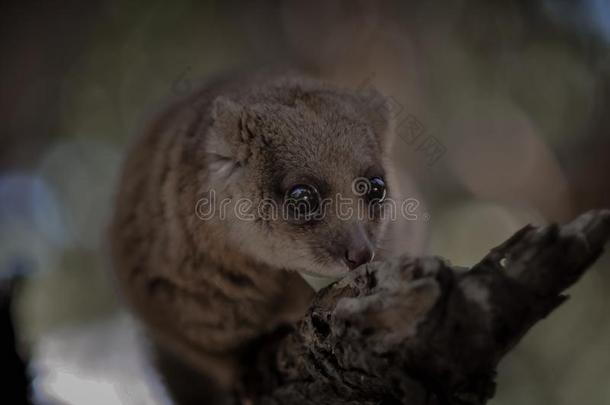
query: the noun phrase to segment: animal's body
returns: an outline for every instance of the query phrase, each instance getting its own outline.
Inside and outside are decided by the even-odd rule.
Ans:
[[[156,117],[130,148],[122,173],[111,231],[113,265],[120,288],[137,317],[143,321],[160,356],[159,365],[176,400],[189,403],[208,389],[194,382],[199,378],[222,391],[235,391],[246,366],[241,357],[252,350],[261,337],[286,324],[292,324],[305,312],[314,292],[297,272],[337,277],[373,259],[386,225],[379,213],[380,203],[391,190],[386,178],[386,157],[389,122],[376,98],[299,77],[250,77],[215,81],[176,101]],[[339,195],[350,203],[366,202],[367,216],[338,217],[335,197]],[[355,191],[354,180],[361,178],[369,182],[365,192]],[[316,217],[327,199],[324,216]],[[287,207],[287,200],[296,204]]]

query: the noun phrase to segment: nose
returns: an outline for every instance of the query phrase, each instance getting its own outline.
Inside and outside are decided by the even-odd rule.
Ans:
[[[363,246],[365,247],[347,249],[345,253],[345,261],[349,268],[352,270],[366,263],[368,263],[372,260],[374,255],[372,250],[367,246]]]

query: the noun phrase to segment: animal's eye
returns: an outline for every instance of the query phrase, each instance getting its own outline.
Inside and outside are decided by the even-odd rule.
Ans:
[[[383,202],[386,196],[386,187],[385,182],[382,178],[378,177],[373,177],[369,179],[370,187],[367,194],[367,198],[371,201],[378,203]]]
[[[320,205],[320,197],[316,188],[310,185],[294,185],[286,194],[285,201],[290,210],[294,213],[301,216],[306,216],[315,212],[316,212]]]

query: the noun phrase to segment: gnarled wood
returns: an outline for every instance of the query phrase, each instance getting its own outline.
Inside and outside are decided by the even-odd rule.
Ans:
[[[248,380],[257,382],[247,387],[249,398],[265,404],[484,404],[495,392],[495,370],[500,360],[536,322],[545,317],[566,299],[562,292],[575,282],[599,256],[610,233],[610,210],[588,212],[566,226],[551,225],[539,228],[527,226],[492,251],[479,263],[470,269],[453,267],[442,259],[434,257],[418,258],[402,257],[361,267],[342,280],[320,291],[306,315],[294,329],[266,346],[252,361],[255,372]]]

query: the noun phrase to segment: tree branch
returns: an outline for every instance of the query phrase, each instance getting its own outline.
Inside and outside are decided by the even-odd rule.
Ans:
[[[565,226],[552,225],[540,228],[526,226],[501,245],[495,248],[479,263],[470,269],[453,267],[441,258],[432,257],[420,258],[402,257],[384,262],[375,262],[357,269],[341,280],[319,292],[306,315],[296,327],[253,359],[257,385],[249,391],[257,402],[268,404],[483,404],[494,395],[496,368],[502,357],[513,348],[534,324],[545,317],[566,299],[562,292],[574,283],[599,256],[610,233],[610,210],[588,212]]]

